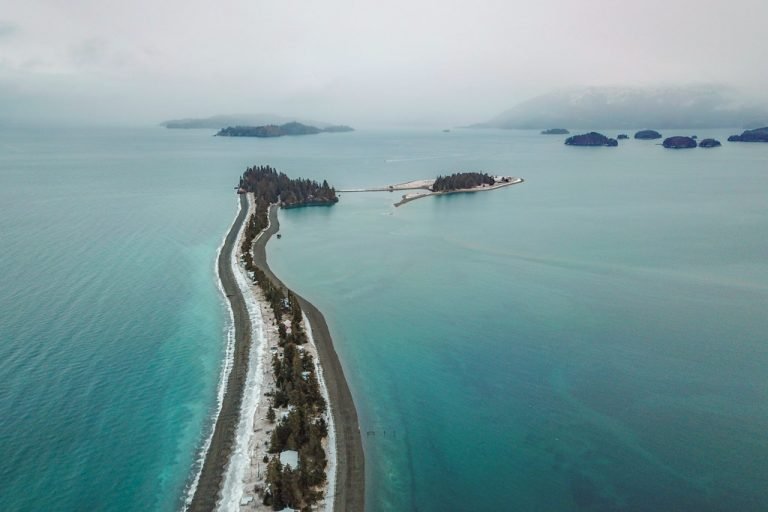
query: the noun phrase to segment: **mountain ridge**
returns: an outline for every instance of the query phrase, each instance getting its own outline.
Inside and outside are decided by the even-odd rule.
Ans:
[[[768,109],[765,105],[752,101],[731,88],[713,85],[693,86],[639,87],[586,87],[556,90],[524,101],[485,122],[472,125],[473,128],[501,128],[540,129],[553,126],[630,128],[651,127],[659,129],[745,127],[763,126],[768,123]]]

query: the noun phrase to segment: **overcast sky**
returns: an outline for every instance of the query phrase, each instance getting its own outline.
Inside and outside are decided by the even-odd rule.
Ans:
[[[724,83],[756,91],[768,90],[768,68],[765,55],[768,1],[713,2],[701,0],[535,0],[469,1],[235,0],[203,1],[187,0],[0,0],[0,117],[102,119],[134,123],[155,123],[168,118],[265,112],[353,124],[463,123],[484,120],[531,96],[565,86]]]

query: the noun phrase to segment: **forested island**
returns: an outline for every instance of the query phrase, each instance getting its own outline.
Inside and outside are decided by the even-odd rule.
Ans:
[[[727,140],[730,142],[768,142],[768,127],[764,127],[745,131],[740,135],[735,135],[729,136]]]
[[[469,189],[486,185],[493,185],[497,182],[495,178],[486,173],[474,172],[462,172],[446,176],[438,176],[430,188],[431,192],[444,192],[462,189]]]
[[[258,206],[261,201],[267,204],[278,204],[284,208],[290,208],[304,206],[329,206],[338,202],[338,197],[335,188],[330,186],[325,179],[321,184],[312,180],[299,178],[293,179],[269,166],[254,166],[246,170],[241,177],[237,188],[239,193],[253,192]]]
[[[665,139],[662,144],[664,148],[671,149],[685,149],[696,148],[697,144],[695,140],[691,137],[683,136],[673,136]]]
[[[541,134],[548,135],[561,135],[570,134],[569,130],[562,128],[551,128],[545,130],[541,132]]]
[[[698,145],[703,148],[709,148],[720,147],[722,143],[718,140],[711,138],[706,138],[702,140],[701,140]]]
[[[635,139],[644,140],[653,140],[662,138],[662,134],[657,131],[653,130],[641,130],[636,132],[634,136]]]
[[[307,135],[322,133],[337,133],[355,131],[351,127],[343,125],[338,125],[321,128],[296,122],[291,122],[280,125],[271,124],[260,126],[232,126],[220,129],[215,135],[217,136],[238,137],[254,137],[265,138],[286,136]]]
[[[591,132],[584,134],[576,135],[569,137],[565,140],[565,145],[582,146],[599,146],[614,147],[618,146],[617,140],[596,132]]]
[[[455,193],[472,192],[492,190],[506,186],[522,183],[524,179],[510,176],[495,176],[481,172],[459,172],[444,176],[440,175],[434,179],[427,179],[415,180],[403,183],[381,187],[342,190],[342,192],[374,192],[387,191],[391,192],[398,191],[416,190],[418,191],[403,195],[400,201],[396,202],[394,206],[399,206],[416,199],[433,195],[442,195]]]

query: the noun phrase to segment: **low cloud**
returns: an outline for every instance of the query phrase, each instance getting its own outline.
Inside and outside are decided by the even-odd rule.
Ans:
[[[763,68],[764,19],[768,18],[768,1],[741,0],[738,10],[725,3],[702,6],[701,0],[645,0],[641,2],[609,2],[602,0],[531,2],[524,0],[391,0],[384,2],[346,0],[304,1],[228,0],[226,10],[216,3],[179,0],[134,0],[127,2],[0,0],[0,46],[0,82],[9,82],[36,99],[17,104],[18,111],[45,103],[47,112],[69,112],[74,116],[156,124],[163,119],[231,113],[270,112],[358,125],[427,124],[453,126],[486,120],[518,103],[554,89],[576,86],[644,86],[658,84],[725,83],[766,97],[768,77]]]
[[[16,23],[9,21],[0,20],[0,42],[4,39],[9,38],[15,35],[20,31],[20,27]]]

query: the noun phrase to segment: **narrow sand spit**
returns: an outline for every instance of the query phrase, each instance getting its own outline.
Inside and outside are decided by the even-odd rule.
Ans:
[[[231,261],[248,209],[246,197],[240,197],[240,210],[226,237],[217,261],[219,279],[230,303],[234,322],[234,342],[230,370],[226,381],[223,399],[195,487],[193,496],[186,509],[194,512],[207,512],[215,509],[221,495],[222,485],[235,443],[240,417],[241,404],[248,373],[251,342],[251,323],[248,310],[243,296],[240,292]]]
[[[249,307],[253,325],[254,338],[259,338],[258,345],[255,340],[252,350],[249,375],[246,387],[236,445],[229,463],[218,508],[224,511],[266,511],[272,509],[262,504],[261,492],[265,486],[265,456],[269,457],[267,444],[275,424],[266,419],[270,398],[267,394],[275,391],[275,383],[271,368],[271,361],[273,354],[282,352],[279,346],[278,325],[273,313],[260,288],[252,282],[242,265],[238,241],[237,257],[233,264],[240,275],[236,276],[242,293]],[[322,442],[328,461],[327,473],[328,479],[324,493],[327,498],[315,504],[316,510],[345,510],[344,505],[336,500],[336,480],[337,470],[336,435],[332,404],[309,318],[305,314],[303,321],[310,342],[299,349],[312,353],[322,393],[329,405],[325,417],[330,435]],[[255,244],[261,243],[262,248],[272,234],[270,230],[273,219],[270,214],[270,226],[256,237]],[[253,210],[254,200],[249,193],[249,216]],[[290,330],[290,322],[285,320],[285,327]],[[281,410],[276,410],[279,418]]]
[[[437,192],[433,192],[429,190],[406,194],[402,196],[401,200],[394,204],[395,208],[414,200],[429,196],[445,195],[461,193],[470,193],[494,190],[504,187],[518,184],[524,182],[523,178],[495,176],[496,183],[492,185],[482,185],[477,187]],[[502,179],[506,179],[508,181],[502,181]]]
[[[356,409],[339,359],[334,348],[328,327],[322,314],[314,305],[293,291],[299,301],[306,318],[310,321],[305,326],[312,339],[317,351],[316,361],[320,366],[330,412],[332,416],[334,434],[333,441],[329,432],[329,442],[335,442],[335,450],[328,450],[329,467],[328,472],[328,482],[335,480],[332,504],[326,503],[326,508],[330,505],[335,512],[362,512],[365,506],[365,481],[364,456]],[[271,206],[269,212],[269,226],[261,236],[257,237],[252,249],[254,264],[276,283],[283,284],[267,265],[265,247],[271,236],[279,230],[277,207]],[[332,473],[331,454],[335,455],[336,462],[335,479]]]

